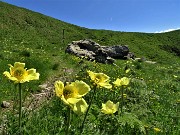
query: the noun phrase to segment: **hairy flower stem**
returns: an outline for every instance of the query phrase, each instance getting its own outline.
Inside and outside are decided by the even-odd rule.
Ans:
[[[67,122],[66,130],[65,134],[68,135],[70,126],[71,116],[71,111],[70,107],[68,107],[68,111]]]
[[[105,102],[105,90],[103,88],[103,102]]]
[[[96,91],[96,86],[93,91],[91,99],[89,105],[85,114],[85,116],[81,126],[80,133],[82,134],[84,127],[85,121],[90,108],[95,95]]]
[[[124,96],[123,95],[124,89],[122,85],[121,90],[122,88],[121,93],[121,117],[123,114],[123,109],[124,101]]]
[[[21,125],[22,111],[22,94],[21,83],[19,83],[19,134],[21,135],[22,133],[21,129],[22,131],[22,127],[21,126],[23,125]]]
[[[17,93],[15,92],[13,98],[13,103],[14,101],[13,106],[13,114],[15,112],[15,108],[18,106],[16,106],[17,104],[17,100],[16,96],[17,98]],[[17,84],[14,85],[15,91],[18,91],[17,90]]]

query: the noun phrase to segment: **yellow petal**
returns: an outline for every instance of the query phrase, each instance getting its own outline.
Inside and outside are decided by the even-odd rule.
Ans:
[[[126,71],[125,69],[125,73],[129,73],[130,71],[129,67]]]
[[[106,114],[112,114],[116,112],[117,110],[118,112],[119,103],[118,101],[115,105],[112,101],[109,100],[105,103],[107,104],[103,104],[102,102],[102,107],[101,112],[105,113]]]
[[[91,71],[87,71],[91,79],[91,80],[96,81],[98,80],[100,82],[107,82],[105,81],[109,80],[109,76],[105,75],[107,74],[101,73],[96,73]]]
[[[113,114],[112,111],[113,110],[111,110],[105,107],[107,106],[104,104],[102,104],[102,107],[101,112],[105,114]]]
[[[124,77],[120,79],[119,78],[115,79],[117,80],[112,83],[116,86],[125,86],[129,84],[130,80],[129,78],[125,77]]]
[[[25,63],[15,62],[14,64],[14,68],[24,68],[25,67]]]
[[[28,71],[27,69],[28,76],[26,77],[26,81],[34,80],[38,80],[40,75],[39,73],[36,73],[36,69],[29,69]]]
[[[54,85],[55,87],[55,92],[58,97],[61,97],[63,94],[64,85],[63,82],[59,81],[56,81]]]
[[[77,91],[77,96],[78,98],[83,96],[87,94],[90,90],[90,86],[85,83],[86,82],[80,81],[76,81],[70,84],[73,88],[73,89]]]
[[[114,114],[117,110],[118,111],[119,106],[119,102],[117,102],[114,106]]]
[[[75,104],[81,100],[80,98],[68,98],[67,101],[69,104]]]
[[[7,64],[10,66],[9,70],[10,68],[10,73],[12,76],[14,69],[14,68],[11,64]]]
[[[83,99],[79,100],[79,103],[78,101],[75,105],[74,103],[73,110],[76,114],[80,114],[85,113],[88,107],[88,105],[84,99],[82,98]]]
[[[61,97],[61,99],[64,103],[65,104],[71,106],[68,101],[64,98],[63,94]]]
[[[62,94],[61,99],[64,103],[65,104],[71,107],[72,110],[76,112],[79,111],[78,108],[78,106],[82,104],[82,100],[81,102],[82,98],[71,98],[65,99],[63,95]]]
[[[158,128],[154,128],[154,131],[158,132],[162,131]]]
[[[95,73],[89,70],[87,71],[92,81],[93,80],[94,82],[95,78]]]
[[[109,79],[110,77],[103,73],[95,73],[91,71],[87,71],[91,79],[95,84],[100,86],[103,87],[110,89],[112,88],[112,85],[109,84]]]
[[[99,80],[99,83],[103,82],[107,82],[108,81],[110,77],[103,73],[96,73],[96,78],[100,79]]]
[[[16,82],[19,80],[15,77],[12,77],[10,73],[6,71],[3,73],[8,79],[9,79]]]
[[[112,83],[116,86],[120,86],[121,85],[121,81],[118,77],[116,80],[117,81],[115,81]]]
[[[124,77],[122,78],[121,79],[121,85],[128,85],[130,81],[129,78],[125,77]]]
[[[113,88],[112,87],[112,85],[108,83],[99,83],[99,86],[109,89]]]

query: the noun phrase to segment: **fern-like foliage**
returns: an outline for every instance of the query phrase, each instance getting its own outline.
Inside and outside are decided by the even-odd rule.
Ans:
[[[144,134],[146,133],[145,128],[143,122],[138,119],[137,116],[131,113],[129,113],[125,112],[123,115],[118,118],[118,122],[122,128],[129,129],[133,130],[131,131],[126,131],[129,132],[133,133],[132,132],[136,134],[140,133]]]

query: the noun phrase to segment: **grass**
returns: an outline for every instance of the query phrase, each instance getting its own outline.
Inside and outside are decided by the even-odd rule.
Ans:
[[[53,85],[55,78],[61,78],[63,82],[69,81],[82,80],[91,85],[92,85],[86,71],[89,70],[96,72],[102,72],[111,77],[111,83],[118,77],[120,78],[124,76],[131,78],[130,86],[125,90],[126,98],[123,109],[125,113],[122,117],[116,113],[113,115],[106,115],[100,112],[101,104],[106,102],[107,100],[111,100],[116,103],[120,100],[120,90],[115,88],[113,92],[105,89],[98,90],[87,118],[83,134],[121,134],[125,135],[134,134],[160,134],[175,135],[180,134],[180,117],[179,113],[180,103],[180,61],[179,57],[180,51],[180,30],[161,34],[147,33],[119,32],[103,30],[93,30],[84,28],[63,22],[47,16],[1,2],[0,3],[1,10],[0,15],[0,46],[1,50],[0,55],[0,72],[2,73],[9,70],[8,64],[12,64],[17,61],[25,62],[27,68],[35,68],[40,74],[40,80],[23,84],[23,94],[36,93],[40,90],[38,85],[49,82]],[[156,61],[158,64],[150,64],[143,62],[132,61],[120,60],[116,60],[116,66],[97,63],[79,59],[64,52],[68,44],[75,40],[80,40],[87,38],[91,39],[102,45],[115,45],[120,44],[129,46],[130,51],[134,52],[137,57],[144,57],[148,60]],[[54,96],[46,103],[46,102],[36,111],[29,113],[23,112],[23,122],[24,134],[39,134],[43,135],[50,134],[64,134],[66,126],[66,107],[58,97]],[[5,101],[13,101],[17,94],[13,84],[6,79],[1,73],[0,75],[0,102]],[[6,130],[7,134],[16,134],[18,130],[17,125],[18,118],[16,116],[17,112],[5,110],[0,107],[0,120],[3,116],[7,116],[7,122]],[[84,115],[80,116],[73,114],[69,134],[79,134],[80,128]],[[89,103],[92,91],[91,91],[83,98]],[[124,72],[127,67],[131,69],[129,73]],[[65,29],[65,38],[63,43],[63,29]],[[71,73],[64,72],[65,68],[67,70],[72,69]],[[153,128],[159,128],[161,132],[156,132]],[[3,122],[1,119],[0,124]]]

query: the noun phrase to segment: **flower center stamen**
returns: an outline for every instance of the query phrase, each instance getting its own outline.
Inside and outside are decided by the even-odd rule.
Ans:
[[[23,77],[24,73],[25,72],[21,69],[18,69],[14,71],[14,77],[18,78],[19,79]]]
[[[74,94],[72,90],[66,89],[64,89],[63,94],[66,100],[67,99],[73,97]]]

